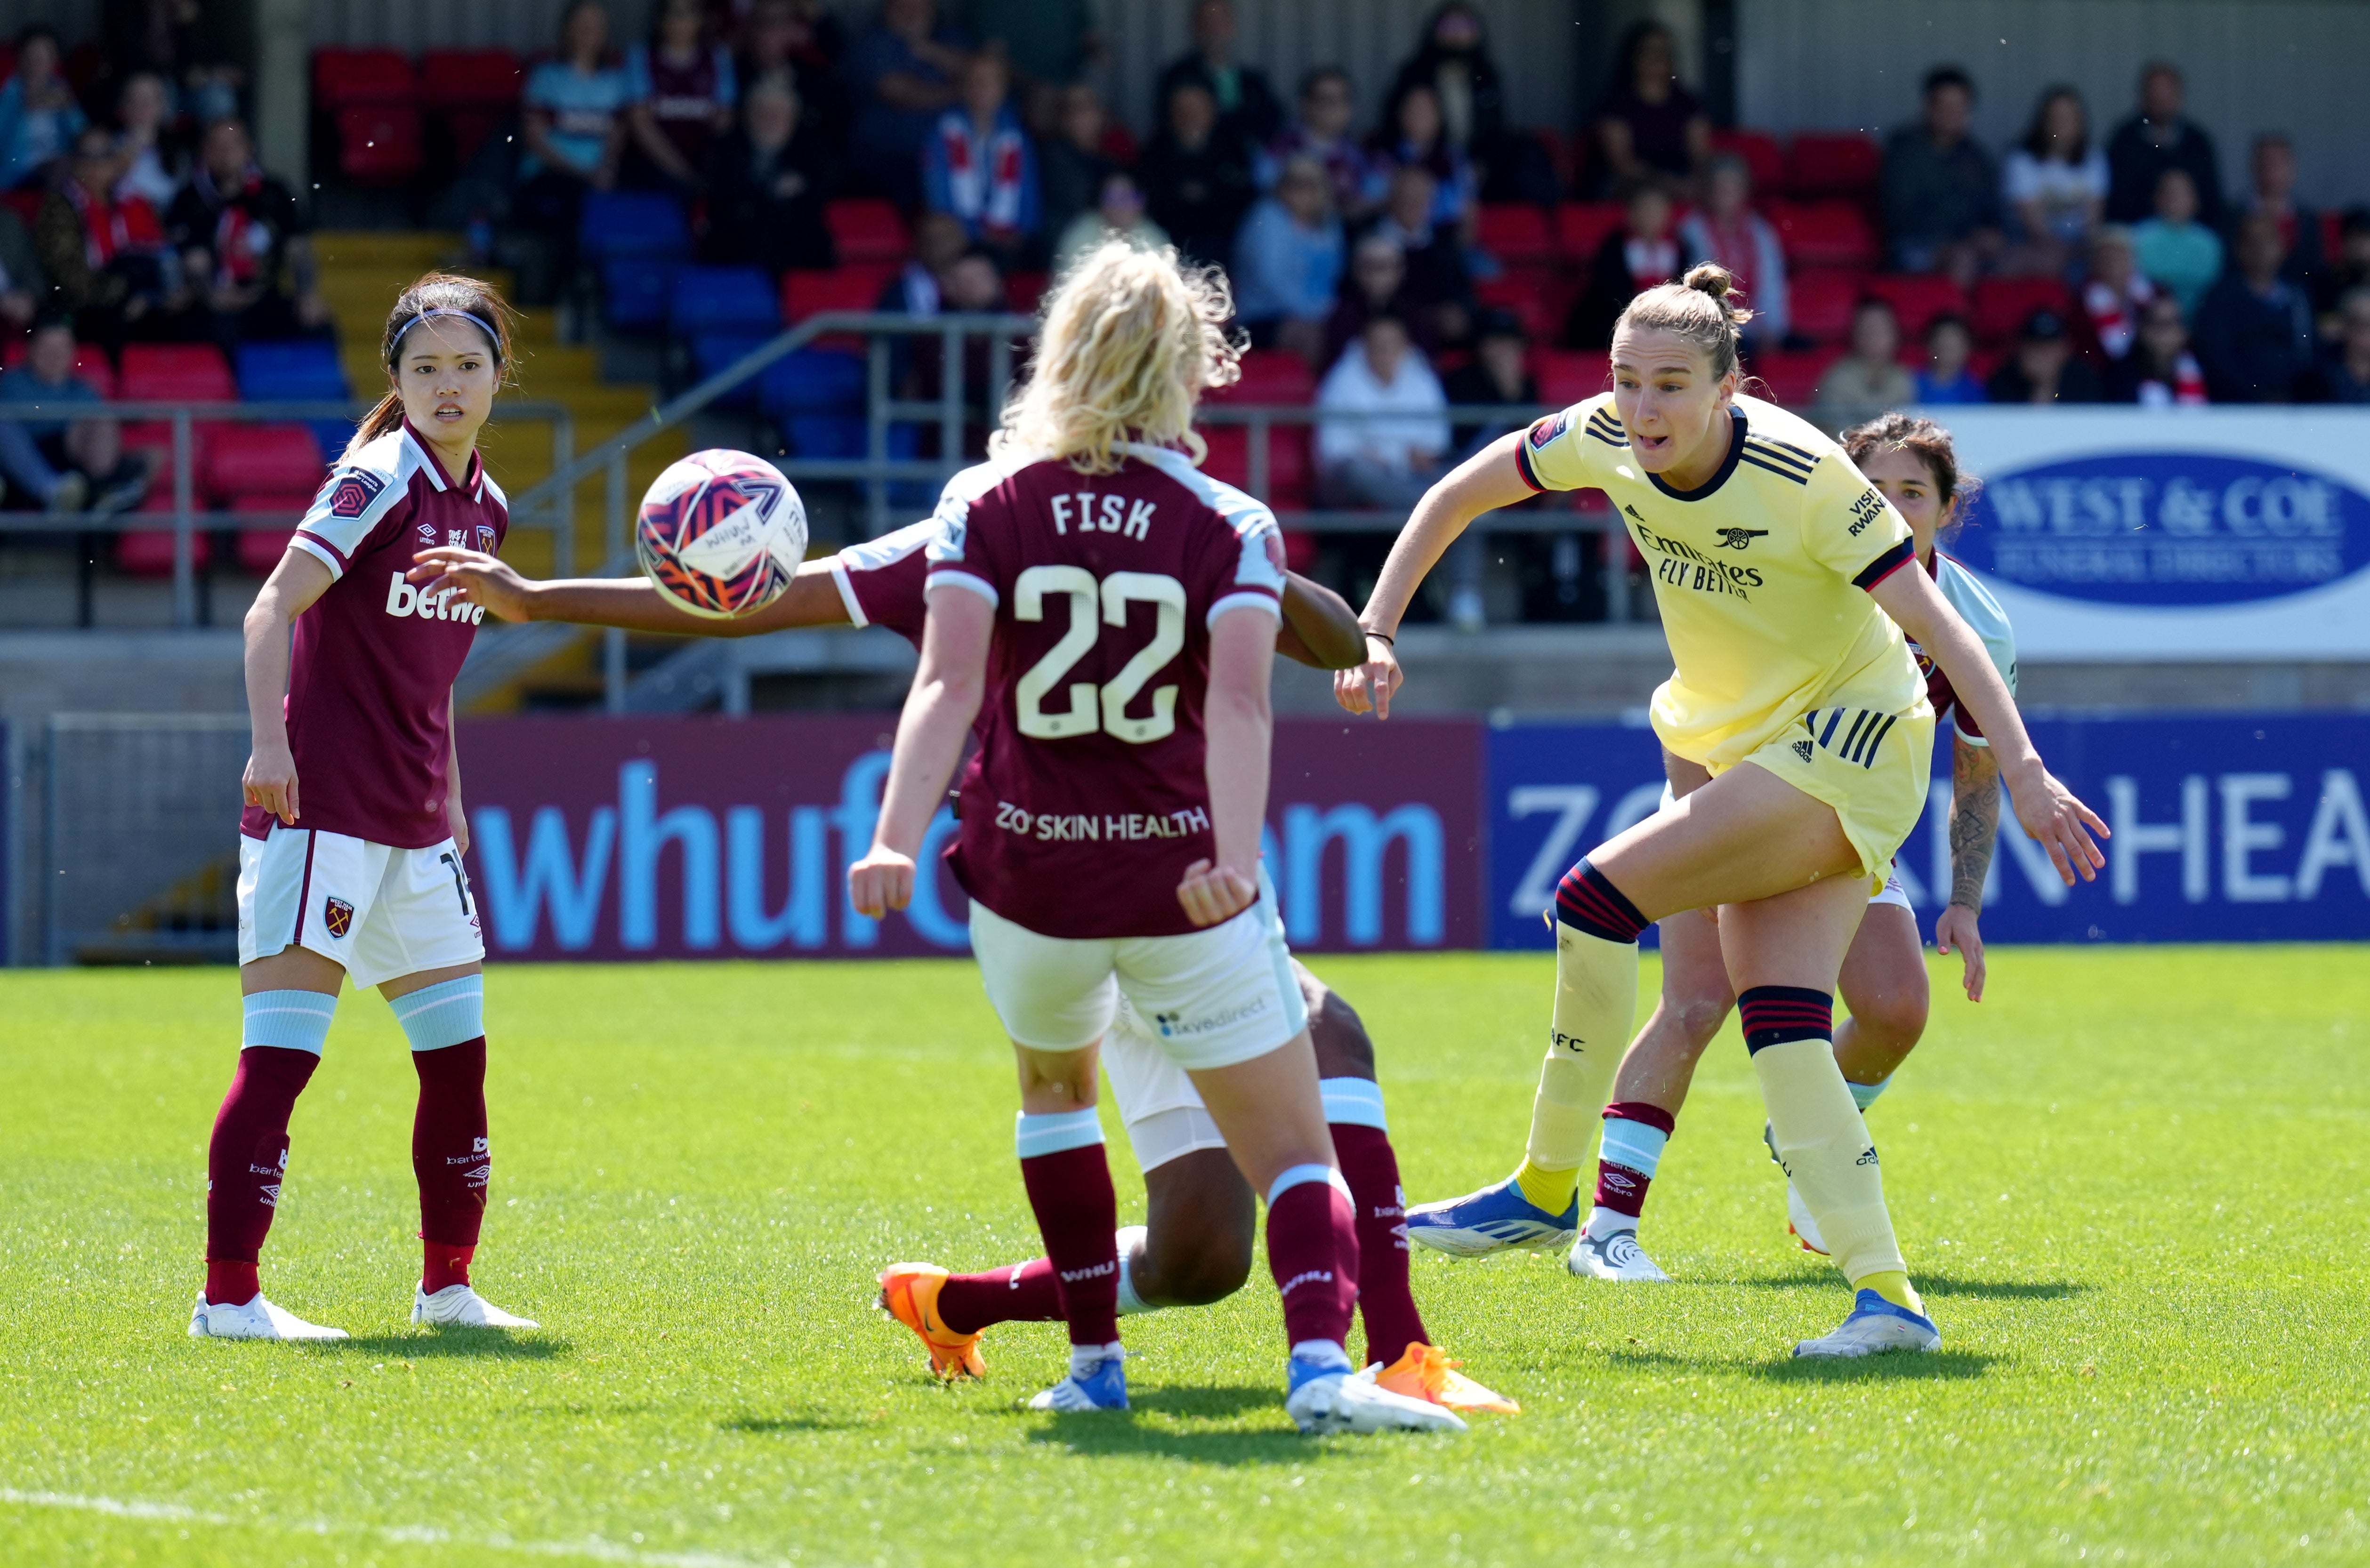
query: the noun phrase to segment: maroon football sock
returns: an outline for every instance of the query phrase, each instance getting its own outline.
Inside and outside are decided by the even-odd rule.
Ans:
[[[258,1293],[256,1267],[279,1200],[288,1159],[288,1124],[294,1104],[321,1059],[310,1051],[258,1045],[242,1049],[232,1083],[218,1112],[209,1146],[207,1300],[212,1303],[245,1303]]]
[[[411,1054],[420,1084],[413,1135],[412,1156],[420,1204],[420,1234],[425,1244],[422,1288],[431,1293],[446,1285],[468,1282],[467,1265],[479,1238],[490,1173],[487,1108],[483,1091],[487,1041],[481,1036],[457,1045]]]
[[[1058,1285],[1051,1260],[1041,1257],[984,1273],[949,1276],[943,1283],[937,1301],[939,1322],[958,1333],[975,1333],[995,1323],[1013,1321],[1049,1322],[1064,1320]]]
[[[1099,1346],[1118,1340],[1117,1300],[1116,1197],[1100,1140],[1087,1146],[1024,1158],[1020,1162],[1026,1189],[1046,1246],[1061,1308],[1072,1345]]]
[[[1639,1220],[1652,1184],[1652,1172],[1617,1158],[1600,1155],[1593,1205]],[[1611,1145],[1614,1136],[1609,1124],[1627,1121],[1667,1139],[1675,1129],[1673,1114],[1649,1102],[1616,1102],[1605,1108],[1603,1118],[1608,1125],[1607,1145]],[[1658,1158],[1641,1162],[1658,1164]]]
[[[1271,1202],[1267,1224],[1267,1243],[1271,1270],[1281,1293],[1288,1345],[1317,1339],[1345,1345],[1358,1292],[1359,1244],[1351,1198],[1329,1182],[1304,1181],[1283,1191]]]
[[[1404,1217],[1404,1195],[1392,1146],[1385,1130],[1362,1124],[1334,1123],[1329,1127],[1353,1204],[1358,1251],[1357,1303],[1366,1333],[1366,1361],[1389,1364],[1400,1358],[1409,1343],[1431,1343],[1410,1291],[1409,1250]]]

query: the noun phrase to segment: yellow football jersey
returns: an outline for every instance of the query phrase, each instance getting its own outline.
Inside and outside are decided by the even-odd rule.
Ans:
[[[1675,670],[1656,693],[1650,712],[1657,735],[1673,752],[1719,772],[1740,761],[1813,709],[1846,705],[1895,715],[1917,704],[1923,685],[1904,636],[1866,590],[1915,556],[1911,533],[1904,520],[1829,439],[1805,421],[1758,398],[1735,399],[1730,452],[1721,468],[1700,489],[1679,492],[1637,464],[1608,392],[1535,423],[1516,450],[1524,478],[1539,490],[1602,489],[1610,498],[1650,568]]]

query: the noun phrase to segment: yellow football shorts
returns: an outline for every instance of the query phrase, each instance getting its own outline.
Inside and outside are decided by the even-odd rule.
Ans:
[[[1935,731],[1934,711],[1922,693],[1913,708],[1888,714],[1846,704],[1811,711],[1744,759],[1833,808],[1870,883],[1871,895],[1882,889],[1896,853],[1917,823],[1927,805]]]

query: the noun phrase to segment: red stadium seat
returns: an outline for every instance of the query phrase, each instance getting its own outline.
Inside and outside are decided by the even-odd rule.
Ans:
[[[1793,138],[1789,159],[1789,188],[1796,196],[1808,198],[1835,197],[1863,199],[1874,193],[1881,177],[1882,151],[1871,138],[1857,133],[1799,133]]]
[[[1830,348],[1804,351],[1777,350],[1754,356],[1745,366],[1748,377],[1756,377],[1766,385],[1770,399],[1795,409],[1807,406],[1813,401],[1819,379],[1842,352],[1841,349]],[[1759,390],[1747,386],[1748,394]]]
[[[2342,249],[2343,212],[2336,209],[2326,209],[2319,214],[2321,250],[2324,264],[2334,265]]]
[[[1788,281],[1790,328],[1802,336],[1824,342],[1843,340],[1848,334],[1853,310],[1866,291],[1868,275],[1857,269],[1813,269],[1796,273]]]
[[[503,48],[467,50],[429,50],[422,54],[420,74],[420,98],[428,108],[444,109],[458,108],[507,109],[518,103],[523,86],[523,67],[519,56]]]
[[[1553,304],[1554,275],[1548,268],[1526,267],[1509,270],[1498,278],[1481,281],[1475,286],[1476,298],[1481,305],[1515,315],[1527,337],[1537,339],[1551,336],[1559,319]]]
[[[29,189],[17,189],[0,193],[0,203],[15,213],[29,231],[36,223],[41,208],[46,200],[46,191],[37,187]]]
[[[311,504],[313,493],[308,491],[241,493],[227,497],[226,507],[232,512],[248,514],[282,514],[285,524],[253,525],[241,529],[236,536],[236,551],[238,567],[251,576],[267,577],[283,556],[295,525]]]
[[[1622,205],[1615,202],[1576,202],[1564,204],[1558,211],[1557,235],[1559,248],[1567,259],[1583,260],[1592,257],[1606,235],[1621,227],[1627,217]]]
[[[373,103],[340,109],[335,116],[340,151],[339,163],[344,175],[360,184],[402,184],[417,176],[424,165],[420,110],[409,105]]]
[[[1315,378],[1306,362],[1295,354],[1279,349],[1251,349],[1243,354],[1240,362],[1241,377],[1235,384],[1206,395],[1214,401],[1248,404],[1305,405],[1314,400]]]
[[[1535,372],[1542,402],[1566,406],[1581,402],[1607,389],[1609,374],[1609,353],[1605,350],[1542,349],[1535,356]]]
[[[113,554],[117,568],[128,576],[152,579],[171,578],[174,571],[174,532],[168,530],[130,530],[118,534]],[[202,573],[211,562],[211,539],[205,532],[192,531],[191,555],[194,569]]]
[[[1007,279],[1007,309],[1015,314],[1030,315],[1035,313],[1050,284],[1050,275],[1041,271],[1015,271]]]
[[[2053,277],[1985,279],[1976,284],[1971,326],[1978,341],[1988,348],[2009,343],[2020,333],[2024,320],[2035,310],[2046,307],[2070,313],[2072,305],[2063,282]]]
[[[1277,510],[1306,509],[1309,503],[1310,485],[1309,431],[1306,427],[1271,426],[1267,494],[1255,496]],[[1202,469],[1214,478],[1249,492],[1249,431],[1245,426],[1215,425],[1200,428],[1209,449]]]
[[[1866,291],[1871,295],[1884,300],[1894,308],[1904,341],[1920,341],[1929,325],[1938,316],[1947,314],[1966,315],[1970,307],[1967,299],[1951,279],[1939,275],[1885,274],[1869,279]]]
[[[75,363],[75,375],[89,383],[103,398],[113,400],[118,396],[116,370],[105,350],[97,345],[85,342],[77,344]]]
[[[1798,267],[1869,268],[1875,264],[1878,254],[1876,236],[1864,212],[1852,202],[1830,200],[1808,203],[1769,204],[1766,215],[1777,230],[1789,260]]]
[[[1776,194],[1785,188],[1786,167],[1784,151],[1776,137],[1763,132],[1743,129],[1714,132],[1710,141],[1715,151],[1731,153],[1743,158],[1750,171],[1756,190],[1766,195]]]
[[[1556,242],[1545,211],[1528,203],[1486,203],[1479,208],[1478,232],[1480,247],[1510,267],[1546,262],[1553,256]]]
[[[892,201],[874,198],[855,198],[831,201],[825,215],[841,265],[903,260],[910,252],[910,237],[903,220]]]
[[[318,441],[310,428],[302,424],[228,425],[217,431],[210,442],[201,472],[202,489],[215,497],[273,492],[309,495],[318,487],[326,468]]]
[[[1543,125],[1527,128],[1523,133],[1529,135],[1545,150],[1555,177],[1558,191],[1570,191],[1579,188],[1587,160],[1587,140],[1583,135],[1569,134],[1559,127]]]
[[[127,401],[198,402],[236,402],[239,396],[231,369],[219,349],[211,344],[134,343],[124,346],[118,395]]]
[[[875,262],[846,264],[828,271],[790,270],[782,275],[782,302],[784,320],[793,325],[810,315],[827,311],[871,311],[887,283],[900,269],[897,263]]]
[[[411,103],[420,94],[419,76],[410,60],[399,51],[379,48],[322,48],[314,52],[314,90],[317,106],[332,110],[364,103]]]

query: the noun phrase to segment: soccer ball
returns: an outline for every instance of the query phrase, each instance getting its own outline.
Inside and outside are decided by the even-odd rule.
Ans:
[[[643,498],[634,529],[637,561],[651,583],[667,601],[694,615],[722,619],[748,614],[773,601],[786,590],[803,559],[809,533],[802,500],[788,481],[765,460],[737,451],[711,448],[672,464],[657,479]]]

